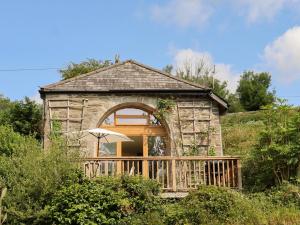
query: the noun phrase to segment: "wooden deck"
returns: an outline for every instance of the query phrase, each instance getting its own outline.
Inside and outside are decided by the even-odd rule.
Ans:
[[[161,156],[159,157],[109,157],[87,158],[83,162],[85,176],[92,178],[99,176],[113,176],[126,174],[133,175],[141,175],[148,178],[157,180],[161,185],[163,192],[186,192],[192,189],[196,189],[200,184],[207,185],[213,185],[223,187],[235,188],[242,189],[241,167],[240,158],[236,157],[223,156],[221,157],[205,157],[197,156],[183,157]]]

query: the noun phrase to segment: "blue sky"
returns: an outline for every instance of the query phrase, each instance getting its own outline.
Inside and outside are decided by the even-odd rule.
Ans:
[[[240,74],[245,70],[266,71],[272,73],[273,83],[272,88],[276,89],[278,96],[287,98],[291,104],[300,105],[300,0],[210,0],[183,0],[153,1],[138,0],[134,1],[100,1],[94,0],[80,1],[60,0],[42,1],[34,0],[20,1],[11,0],[0,2],[0,93],[12,99],[21,99],[25,96],[36,97],[39,87],[59,80],[60,76],[56,69],[42,70],[28,70],[6,71],[16,69],[63,68],[71,62],[79,62],[88,58],[105,59],[113,59],[115,54],[120,54],[122,60],[133,59],[157,68],[161,68],[168,64],[173,64],[175,68],[180,68],[187,60],[196,63],[201,59],[206,61],[210,65],[216,65],[216,77],[222,80],[228,80],[230,89],[234,90]]]

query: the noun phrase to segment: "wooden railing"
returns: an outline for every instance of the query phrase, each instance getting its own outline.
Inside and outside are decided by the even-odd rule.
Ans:
[[[242,189],[241,168],[240,159],[237,157],[202,157],[198,156],[182,157],[162,156],[160,157],[111,157],[89,158],[84,159],[84,172],[86,177],[93,178],[99,176],[114,176],[126,174],[131,175],[141,175],[147,178],[154,179],[160,183],[163,190],[175,192],[186,191],[197,188],[199,184],[210,185]]]

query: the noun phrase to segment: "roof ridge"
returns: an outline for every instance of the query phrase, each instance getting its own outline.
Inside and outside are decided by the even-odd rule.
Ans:
[[[131,62],[139,66],[141,66],[145,68],[161,74],[168,77],[169,78],[191,85],[195,87],[204,89],[209,90],[211,90],[211,88],[206,87],[183,79],[172,75],[161,70],[155,68],[138,62],[132,59],[128,59],[130,60],[126,60],[125,62]]]

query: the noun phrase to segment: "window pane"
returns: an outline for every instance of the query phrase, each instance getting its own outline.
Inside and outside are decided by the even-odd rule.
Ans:
[[[100,152],[100,157],[103,156],[109,156],[116,155],[116,153],[117,143],[101,143]]]
[[[117,124],[120,125],[127,125],[125,124],[132,125],[147,125],[147,119],[139,118],[118,118]]]
[[[143,136],[127,136],[133,141],[123,142],[122,143],[122,156],[143,156]]]
[[[107,125],[111,126],[116,125],[146,125],[157,126],[161,126],[161,124],[155,116],[145,111],[139,109],[131,108],[126,108],[118,110],[117,110],[115,114],[113,113],[106,118],[103,123],[103,125]],[[122,117],[126,117],[127,116],[131,118],[117,118],[117,124],[114,124],[115,119],[115,115]],[[147,118],[135,118],[136,117],[134,116],[139,117],[143,116]],[[149,122],[148,120],[149,117]]]
[[[147,115],[148,113],[142,110],[133,108],[127,108],[119,110],[115,113],[118,115]]]
[[[161,156],[165,155],[166,149],[166,137],[158,136],[149,136],[148,138],[148,142],[149,156]]]

